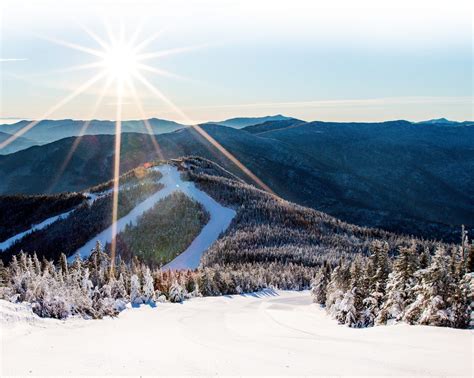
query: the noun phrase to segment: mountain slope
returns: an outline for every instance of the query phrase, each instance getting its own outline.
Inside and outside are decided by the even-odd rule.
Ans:
[[[168,267],[196,268],[200,261],[205,267],[225,263],[235,266],[266,263],[287,264],[291,263],[305,267],[318,266],[325,261],[335,264],[341,257],[367,253],[370,243],[376,239],[387,241],[392,254],[402,245],[414,243],[422,250],[426,248],[433,249],[433,243],[416,240],[374,229],[370,230],[342,222],[323,213],[296,205],[250,186],[210,161],[199,158],[187,158],[168,162],[172,165],[137,169],[123,178],[118,197],[118,215],[116,227],[112,229],[112,194],[110,190],[99,192],[88,191],[83,194],[87,198],[64,217],[39,230],[35,230],[11,244],[0,255],[7,260],[21,251],[35,252],[41,257],[59,259],[59,253],[65,253],[72,262],[74,253],[84,258],[89,256],[97,240],[105,245],[113,240],[111,231],[122,232],[138,226],[145,213],[161,200],[165,201],[173,192],[178,191],[201,204],[209,213],[209,217],[202,218],[206,224],[190,245],[191,251],[187,251]],[[181,232],[174,235],[181,238],[188,228],[180,227]],[[154,260],[151,265],[170,262],[165,260]],[[17,205],[14,201],[8,204],[13,212]],[[153,228],[141,227],[149,233],[155,233]],[[146,239],[151,237],[145,232],[140,237]],[[131,251],[131,256],[140,255],[139,251]],[[6,200],[0,196],[0,204]],[[207,250],[205,256],[201,260],[202,253]],[[119,245],[117,252],[123,251]],[[180,171],[185,181],[180,178]]]
[[[474,171],[474,127],[462,125],[417,125],[404,121],[369,124],[359,123],[326,123],[322,122],[282,124],[279,121],[254,127],[251,131],[265,130],[258,134],[217,125],[203,125],[204,129],[277,193],[285,199],[329,213],[351,223],[382,228],[392,231],[457,242],[460,224],[472,225],[474,217],[474,202],[470,190],[474,182],[470,172]],[[99,135],[84,137],[61,177],[56,177],[74,141],[72,137],[47,145],[33,148],[0,158],[0,173],[4,179],[0,183],[0,193],[42,193],[46,191],[76,191],[112,178],[114,136]],[[216,162],[243,179],[249,180],[240,170],[191,127],[155,137],[164,158],[173,158],[189,155],[198,155]],[[159,157],[149,136],[141,134],[124,134],[122,140],[121,159],[123,171]]]
[[[35,142],[27,138],[21,137],[16,138],[14,141],[4,148],[0,150],[0,154],[8,154],[22,150],[32,146],[36,144]],[[1,131],[2,130],[0,127],[0,144],[1,143],[5,141],[11,137],[12,135],[8,133],[4,132]]]
[[[64,120],[42,120],[22,136],[28,138],[29,145],[24,144],[20,145],[16,140],[14,148],[10,147],[0,150],[0,154],[6,154],[23,149],[32,145],[41,145],[68,137],[78,136],[82,134],[89,135],[109,134],[115,135],[116,131],[116,124],[112,121],[92,120],[86,126],[86,121],[66,119]],[[184,127],[184,125],[171,121],[152,118],[147,121],[151,131],[149,131],[143,120],[130,120],[122,122],[121,126],[123,134],[129,132],[158,134],[171,132]],[[32,121],[21,121],[14,124],[0,125],[0,132],[13,134],[29,124]]]

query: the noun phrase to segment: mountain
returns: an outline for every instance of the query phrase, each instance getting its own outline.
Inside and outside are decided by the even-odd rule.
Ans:
[[[418,124],[435,124],[454,125],[474,125],[474,121],[464,121],[460,122],[456,121],[452,121],[445,118],[441,118],[437,119],[434,119],[423,121],[418,122]]]
[[[93,135],[106,134],[115,135],[116,131],[116,125],[114,121],[92,120],[86,125],[87,122],[83,120],[76,120],[67,119],[63,120],[45,120],[41,121],[21,136],[29,140],[30,145],[41,145],[53,142],[60,139],[73,136],[78,136],[82,134],[89,135]],[[147,120],[152,134],[158,134],[171,132],[184,127],[184,125],[171,121],[152,118]],[[123,133],[129,132],[146,133],[150,133],[143,120],[129,120],[122,122],[121,128]],[[22,121],[12,124],[0,125],[0,132],[14,134],[29,124],[32,121]],[[0,150],[0,154],[6,154],[23,149],[20,144],[15,141],[13,146],[9,146],[5,149]]]
[[[272,116],[256,117],[241,117],[228,119],[223,121],[213,122],[208,122],[239,129],[245,127],[259,124],[270,121],[279,121],[290,120],[294,118],[284,116],[280,114]]]
[[[0,154],[7,154],[19,151],[27,148],[37,144],[35,142],[27,138],[21,137],[17,137],[14,141],[4,148],[5,149],[0,150]],[[4,142],[6,140],[12,136],[11,134],[0,131],[0,143]]]
[[[116,131],[116,124],[114,121],[100,120],[93,120],[89,121],[81,120],[63,119],[65,120],[42,120],[32,128],[22,135],[22,139],[17,139],[5,148],[0,150],[0,155],[4,155],[22,150],[31,146],[47,144],[63,138],[84,135],[115,135]],[[218,124],[236,128],[241,128],[266,122],[277,121],[296,121],[295,119],[279,115],[271,116],[251,118],[234,118],[219,122],[210,122],[210,124]],[[152,134],[159,134],[168,133],[185,127],[187,126],[173,121],[152,118],[147,120],[149,126]],[[122,133],[139,133],[148,134],[151,132],[142,120],[129,120],[121,122]],[[6,124],[0,125],[0,142],[7,138],[2,136],[4,134],[12,135],[19,131],[33,121],[23,120],[12,124]]]
[[[260,124],[252,125],[241,129],[253,134],[259,135],[267,132],[291,127],[295,127],[307,122],[295,119],[288,119],[286,120],[267,121]]]
[[[324,262],[336,263],[341,257],[367,253],[372,240],[385,240],[393,254],[401,245],[413,242],[430,249],[435,248],[433,243],[409,238],[375,229],[369,229],[345,223],[323,213],[288,202],[248,184],[216,164],[201,158],[185,158],[155,164],[151,163],[126,172],[121,178],[118,197],[116,251],[127,262],[135,255],[152,267],[167,264],[165,268],[195,269],[200,265],[229,264],[243,266],[247,264],[257,265],[270,263],[301,266],[302,272],[309,267],[319,266]],[[44,196],[0,196],[0,210],[9,228],[3,232],[0,247],[2,259],[7,260],[21,251],[36,252],[38,256],[58,261],[61,253],[73,259],[74,253],[86,259],[91,253],[98,239],[108,252],[111,244],[112,182],[106,182],[78,193]]]
[[[108,181],[80,193],[45,196],[0,197],[0,215],[23,213],[21,217],[8,217],[7,240],[0,242],[0,259],[1,299],[28,305],[28,309],[41,317],[64,319],[70,316],[93,318],[114,317],[127,308],[136,308],[143,304],[152,311],[158,301],[160,309],[167,302],[179,302],[196,297],[254,293],[266,289],[268,295],[276,295],[275,290],[311,290],[314,312],[321,303],[338,323],[357,328],[393,323],[401,319],[412,324],[467,328],[470,318],[468,272],[474,268],[474,250],[467,254],[455,246],[353,225],[318,211],[298,205],[250,185],[211,161],[196,156],[158,162],[149,162],[122,175],[119,182]],[[6,319],[14,319],[22,309],[7,305]],[[37,224],[39,204],[44,220]],[[283,304],[275,301],[277,313]]]
[[[473,178],[470,172],[474,171],[474,128],[469,126],[427,125],[413,124],[406,121],[377,123],[339,123],[311,122],[282,127],[277,123],[264,126],[265,132],[258,134],[217,125],[204,125],[203,129],[235,156],[280,196],[296,203],[322,211],[348,222],[364,226],[383,228],[389,231],[457,242],[459,238],[459,228],[462,223],[472,227],[474,216],[474,203],[472,195]],[[76,138],[70,138],[0,157],[0,193],[8,194],[78,191],[110,179],[113,173],[114,150],[114,137],[106,135],[83,137],[64,172],[58,175]],[[156,136],[162,155],[166,159],[192,155],[201,156],[213,161],[244,180],[251,181],[210,143],[191,127]],[[122,173],[142,163],[160,158],[149,136],[142,134],[123,134],[121,151]]]

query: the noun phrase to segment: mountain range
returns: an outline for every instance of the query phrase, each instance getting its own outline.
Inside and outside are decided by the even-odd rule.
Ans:
[[[68,137],[84,135],[116,135],[116,122],[108,120],[79,120],[65,119],[63,120],[42,120],[29,130],[11,143],[5,148],[0,150],[0,155],[7,154],[22,150],[34,145],[43,145],[49,143]],[[121,126],[121,132],[126,133],[131,132],[157,135],[174,131],[188,126],[172,121],[152,118],[145,120],[130,120],[122,121]],[[280,115],[248,118],[232,118],[227,120],[216,122],[208,122],[236,128],[240,128],[261,123],[268,121],[289,120],[293,118]],[[0,125],[0,143],[12,135],[31,123],[32,121],[23,120],[15,123]]]
[[[419,124],[403,121],[367,123],[306,122],[292,119],[265,122],[237,129],[216,124],[202,124],[202,129],[229,151],[277,194],[283,198],[327,213],[350,223],[425,237],[458,242],[460,224],[472,225],[474,217],[474,203],[472,194],[474,163],[474,128],[468,124],[423,123]],[[0,157],[0,194],[33,194],[78,191],[110,179],[113,175],[114,135],[86,135],[79,139],[71,137]],[[153,136],[161,151],[157,152],[151,135],[136,133],[124,133],[122,137],[121,156],[121,171],[124,172],[148,161],[194,155],[210,159],[249,183],[254,182],[191,126],[171,132]],[[64,164],[75,142],[78,146],[68,164]]]

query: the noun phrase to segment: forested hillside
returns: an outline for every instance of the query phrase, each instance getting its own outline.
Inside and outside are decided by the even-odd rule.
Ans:
[[[82,262],[78,256],[72,264],[67,264],[67,256],[60,252],[73,250],[93,234],[86,224],[102,229],[110,217],[97,221],[107,210],[102,211],[110,196],[95,199],[91,206],[80,205],[69,217],[23,239],[23,250],[31,254],[7,252],[1,255],[4,260],[11,258],[8,268],[0,268],[0,275],[3,287],[0,292],[3,298],[31,302],[36,313],[42,316],[63,318],[75,314],[92,317],[117,314],[129,300],[134,305],[159,301],[179,302],[192,296],[234,294],[258,290],[269,287],[298,290],[312,288],[316,301],[326,306],[331,315],[348,326],[361,327],[403,320],[413,324],[466,327],[468,319],[469,276],[465,274],[473,269],[474,249],[466,248],[398,235],[384,231],[352,225],[315,210],[299,206],[249,185],[231,173],[211,162],[200,158],[185,158],[168,162],[180,170],[183,176],[223,205],[235,209],[236,213],[230,226],[206,252],[197,270],[163,271],[158,267],[173,258],[186,246],[207,221],[206,211],[182,194],[172,194],[142,215],[136,225],[127,228],[118,236],[117,259],[113,261],[98,243],[89,259]],[[125,186],[119,197],[119,213],[125,214],[135,204],[159,188],[157,181],[147,181],[138,185]],[[186,229],[186,233],[179,233],[180,226]],[[57,261],[46,261],[52,257]]]
[[[474,138],[474,126],[467,124],[414,124],[404,121],[377,123],[330,123],[318,122],[306,123],[295,120],[270,121],[239,130],[213,124],[203,126],[204,130],[233,154],[275,192],[283,198],[330,214],[348,222],[365,226],[382,228],[389,231],[453,242],[458,240],[458,231],[461,223],[471,227],[474,216],[474,201],[470,193],[473,182],[471,173],[474,169],[474,150],[471,142]],[[70,138],[0,157],[0,173],[5,178],[0,183],[0,193],[34,193],[76,191],[104,182],[112,177],[114,140],[112,135],[83,136],[76,151],[63,171],[62,166],[75,140]],[[195,130],[188,128],[155,137],[160,149],[159,154],[148,134],[124,134],[122,138],[121,167],[124,172],[148,161],[192,155],[204,157],[217,163],[250,183],[249,179],[231,162]]]

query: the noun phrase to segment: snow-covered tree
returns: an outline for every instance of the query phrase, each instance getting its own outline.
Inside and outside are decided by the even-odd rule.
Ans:
[[[341,309],[341,301],[343,300],[345,293],[349,290],[350,286],[350,274],[349,265],[344,261],[340,261],[339,265],[332,271],[331,275],[331,279],[328,285],[327,290],[327,294],[326,307],[328,312],[333,318],[337,319],[339,323],[344,324],[346,319],[345,318],[346,314]]]
[[[149,268],[147,267],[144,275],[143,294],[143,302],[146,303],[154,303],[156,299],[155,296],[154,281]]]
[[[134,273],[131,277],[130,300],[131,304],[135,306],[139,305],[143,303],[143,299],[142,294],[140,282],[138,276]]]
[[[439,246],[435,254],[432,259],[429,267],[416,273],[419,283],[414,287],[414,292],[417,296],[415,301],[407,307],[404,316],[404,320],[412,324],[422,324],[440,326],[449,326],[452,318],[452,310],[450,307],[450,295],[453,289],[453,279],[450,273],[450,260],[443,246]]]
[[[326,302],[327,298],[327,287],[329,283],[331,273],[329,265],[325,264],[320,267],[311,283],[311,291],[313,298],[314,302],[324,306]]]
[[[416,254],[415,245],[408,247],[400,247],[398,255],[393,264],[393,270],[389,275],[386,290],[386,295],[385,300],[380,310],[376,320],[376,324],[384,324],[391,320],[400,321],[407,306],[415,300],[413,293],[413,288],[416,283],[414,274],[418,269],[418,261]]]
[[[339,305],[337,317],[339,321],[347,326],[352,327],[358,327],[359,323],[358,318],[359,318],[359,314],[355,306],[356,289],[355,287],[351,290],[346,292],[343,297]]]
[[[178,303],[182,302],[184,299],[184,294],[183,289],[176,281],[174,282],[173,282],[171,286],[168,294],[168,298],[171,302]]]

